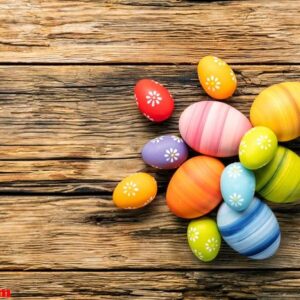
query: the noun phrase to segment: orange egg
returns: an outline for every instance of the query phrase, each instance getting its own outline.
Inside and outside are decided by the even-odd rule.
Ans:
[[[233,95],[235,91],[237,86],[237,82],[235,74],[229,65],[221,59],[213,56],[206,56],[199,61],[198,68],[198,74],[199,80],[203,88],[209,96],[215,99],[221,100],[226,99]]]
[[[200,217],[210,212],[220,203],[222,198],[220,188],[220,182],[221,174],[224,168],[224,166],[222,162],[215,158],[207,156],[197,156],[188,160],[180,166],[178,170],[174,174],[168,186],[166,197],[167,203],[171,211],[177,216],[188,219]]]
[[[141,173],[136,173],[129,176],[122,180],[116,187],[113,193],[113,201],[116,206],[125,209],[136,209],[144,206],[151,202],[155,197],[157,193],[157,184],[155,179],[150,175],[145,173],[139,172]]]

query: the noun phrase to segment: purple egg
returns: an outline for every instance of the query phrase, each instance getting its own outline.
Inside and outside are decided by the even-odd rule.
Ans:
[[[151,140],[147,143],[145,145],[142,150],[142,157],[145,163],[153,167],[161,169],[175,169],[179,167],[188,157],[188,149],[186,145],[182,139],[174,135],[163,135]]]

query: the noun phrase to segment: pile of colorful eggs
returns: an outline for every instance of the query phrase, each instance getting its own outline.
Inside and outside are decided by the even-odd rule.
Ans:
[[[265,259],[270,257],[278,250],[281,235],[279,224],[272,210],[258,196],[271,202],[284,203],[300,200],[300,158],[295,152],[278,145],[278,141],[288,141],[300,137],[300,82],[284,82],[270,87],[262,91],[253,102],[250,113],[250,121],[239,111],[227,104],[217,101],[203,101],[192,104],[183,111],[179,120],[179,130],[182,138],[175,135],[165,135],[154,138],[142,148],[142,158],[146,164],[159,169],[177,169],[170,180],[166,194],[166,202],[171,212],[180,218],[193,219],[189,224],[187,231],[187,240],[193,254],[199,259],[206,262],[213,260],[219,253],[222,237],[231,248],[243,255],[253,259]],[[228,99],[236,91],[237,83],[235,74],[228,64],[216,57],[208,56],[200,60],[198,67],[199,80],[203,88],[210,97],[219,100]],[[162,122],[170,117],[174,109],[174,101],[168,90],[156,81],[145,79],[138,81],[135,87],[135,96],[138,107],[145,117],[154,122]],[[122,180],[114,190],[113,199],[116,206],[125,209],[135,209],[145,206],[155,198],[157,191],[157,183],[153,177],[145,173],[136,173]],[[217,158],[239,156],[239,161],[226,166]],[[216,220],[205,216],[219,206]],[[188,159],[189,152],[188,147],[201,154]]]

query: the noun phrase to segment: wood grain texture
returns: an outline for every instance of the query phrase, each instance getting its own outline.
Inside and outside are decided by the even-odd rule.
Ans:
[[[117,181],[134,172],[143,171],[155,173],[153,169],[145,166],[140,157],[141,148],[149,139],[161,134],[170,133],[178,134],[178,120],[181,112],[193,102],[208,99],[198,82],[195,66],[179,66],[18,66],[0,67],[0,187],[2,192],[32,192],[43,193],[62,192],[66,193],[111,192]],[[256,95],[267,86],[278,82],[298,79],[300,66],[259,66],[237,65],[233,67],[237,73],[239,86],[237,92],[227,103],[248,115],[251,104]],[[133,96],[133,88],[137,80],[144,77],[155,78],[169,88],[176,101],[176,109],[172,118],[163,124],[154,124],[145,119],[138,111]],[[163,190],[172,172],[155,172]],[[300,138],[287,144],[292,149],[299,153],[300,147]]]
[[[271,205],[280,223],[282,234],[282,244],[276,256],[266,261],[251,261],[235,253],[223,243],[218,259],[209,265],[198,261],[189,250],[186,240],[187,221],[173,216],[166,207],[164,193],[172,172],[158,172],[144,165],[140,157],[141,146],[150,139],[161,134],[178,133],[178,118],[183,109],[192,103],[208,98],[199,86],[195,66],[202,56],[212,54],[222,57],[233,66],[238,78],[238,90],[228,102],[247,115],[254,97],[265,87],[283,81],[299,80],[300,62],[300,6],[297,0],[273,1],[211,1],[157,0],[151,1],[41,0],[3,0],[0,4],[0,194],[0,288],[10,288],[14,299],[185,299],[298,299],[300,282],[300,217],[300,204],[282,205]],[[154,78],[168,87],[176,100],[176,110],[172,118],[162,125],[152,124],[139,114],[133,98],[133,88],[136,81],[145,77]],[[118,180],[136,171],[145,171],[154,175],[159,183],[159,196],[148,206],[138,211],[123,211],[115,208],[111,200],[111,193]],[[285,144],[300,154],[300,138]]]
[[[0,44],[1,62],[15,62],[99,63],[196,63],[202,56],[213,53],[224,58],[229,62],[288,63],[300,63],[300,18],[299,20],[300,9],[298,0],[272,1],[267,0],[243,1],[108,1],[73,1],[3,0],[0,5],[1,17]]]
[[[168,211],[163,194],[150,205],[141,210],[129,211],[120,210],[114,207],[110,196],[104,197],[80,196],[2,196],[0,203],[1,229],[0,234],[0,270],[45,270],[86,269],[92,270],[129,269],[233,269],[280,268],[291,269],[300,265],[300,254],[298,250],[300,246],[300,214],[299,205],[272,205],[281,225],[282,235],[282,241],[280,249],[274,258],[263,261],[253,261],[245,258],[232,251],[223,243],[221,252],[216,260],[211,263],[203,263],[195,258],[187,245],[186,236],[187,220],[177,218]]]
[[[99,299],[103,300],[114,299],[143,299],[152,300],[156,299],[165,300],[222,299],[299,299],[300,271],[288,271],[284,272],[276,271],[238,271],[233,272],[227,271],[218,272],[212,271],[191,271],[129,272],[52,272],[48,273],[40,272],[1,272],[0,284],[12,290],[12,299],[47,299],[51,300],[66,299]]]

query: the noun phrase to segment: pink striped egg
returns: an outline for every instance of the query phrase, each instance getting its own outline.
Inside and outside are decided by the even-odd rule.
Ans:
[[[202,101],[193,104],[186,108],[180,116],[179,125],[179,129],[182,137],[189,146],[196,151],[208,155],[218,157],[228,157],[237,155],[240,142],[243,136],[252,126],[249,120],[241,112],[229,105],[218,101]]]

